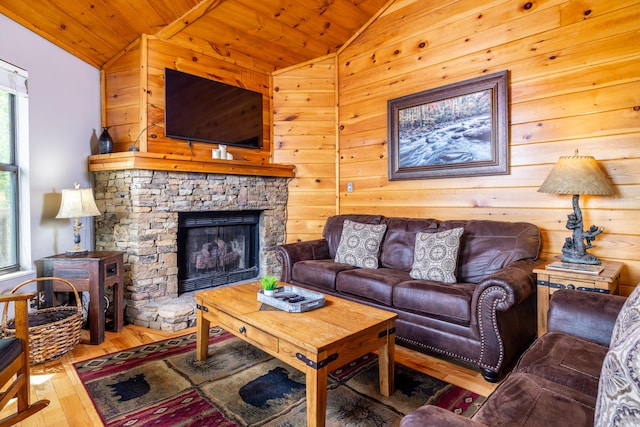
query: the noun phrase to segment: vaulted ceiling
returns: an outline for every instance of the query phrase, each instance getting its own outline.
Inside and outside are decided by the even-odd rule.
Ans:
[[[1,0],[0,12],[86,62],[99,68],[143,34],[169,39],[203,52],[223,57],[246,65],[249,61],[255,68],[265,71],[272,71],[335,52],[386,5],[387,0],[88,0],[66,1],[36,0]]]

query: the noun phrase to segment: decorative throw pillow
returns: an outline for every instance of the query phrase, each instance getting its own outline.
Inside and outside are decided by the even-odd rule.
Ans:
[[[371,225],[345,220],[343,224],[343,228],[341,237],[335,257],[335,262],[353,265],[358,267],[372,269],[378,268],[378,256],[380,245],[386,229],[386,224]]]
[[[640,283],[633,291],[625,301],[616,319],[612,333],[610,347],[615,345],[619,340],[624,339],[628,336],[628,330],[640,325]]]
[[[436,233],[417,233],[414,252],[414,262],[410,272],[410,276],[415,279],[438,281],[445,283],[456,283],[457,280],[455,275],[460,244],[460,238],[463,233],[463,228],[456,228]]]
[[[600,376],[594,419],[596,427],[619,425],[636,425],[640,416],[640,318],[639,314],[640,306],[640,283],[625,302],[616,320],[609,349],[604,360]]]

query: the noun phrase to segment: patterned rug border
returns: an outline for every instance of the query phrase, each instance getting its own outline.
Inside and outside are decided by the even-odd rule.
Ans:
[[[120,370],[121,366],[125,362],[130,363],[128,369],[150,361],[166,358],[181,353],[185,348],[188,351],[195,350],[196,346],[196,332],[186,333],[186,334],[152,343],[141,345],[127,350],[117,351],[78,362],[73,363],[74,368],[82,381],[90,381],[96,378],[111,374]],[[210,328],[209,345],[234,337],[233,334],[217,328]],[[119,356],[127,356],[121,363],[113,363],[105,370],[104,366]],[[78,367],[95,367],[96,371],[89,371],[81,375]],[[166,349],[162,348],[170,343],[171,347]]]
[[[145,425],[141,418],[147,418],[144,414],[150,414],[152,418],[156,416],[153,410],[165,410],[177,417],[183,415],[170,404],[185,395],[195,395],[212,406],[217,411],[215,416],[220,426],[243,425],[239,420],[229,419],[221,411],[227,411],[203,395],[198,387],[169,396],[148,406],[131,411],[126,409],[115,417],[111,414],[108,421],[89,387],[92,382],[123,372],[127,372],[143,364],[161,360],[167,360],[173,356],[196,351],[196,332],[190,332],[182,335],[139,346],[126,350],[118,351],[73,363],[74,368],[93,405],[100,417],[104,425],[115,426]],[[431,395],[426,403],[436,405],[469,418],[486,398],[449,383]],[[364,356],[330,373],[330,389],[332,389],[331,381],[337,381],[336,387],[357,376],[377,360],[376,354]],[[218,327],[212,327],[210,331],[209,346],[234,338],[234,335]],[[402,369],[416,371],[396,362],[396,392],[403,381],[397,377]],[[385,407],[402,416],[406,408],[399,409],[383,401],[378,401]],[[349,389],[367,398],[375,398],[370,394],[370,390]],[[199,425],[190,423],[198,420],[186,418],[179,425],[184,426]],[[112,413],[114,406],[105,407],[107,415]],[[378,383],[370,377],[368,382]],[[188,404],[194,400],[190,396]],[[433,379],[446,384],[446,381]],[[101,405],[106,404],[101,400]]]

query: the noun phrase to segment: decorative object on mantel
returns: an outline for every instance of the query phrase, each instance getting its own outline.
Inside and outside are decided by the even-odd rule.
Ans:
[[[108,127],[103,127],[103,130],[98,140],[99,154],[108,154],[112,152],[113,148],[113,140],[108,131]]]
[[[223,153],[221,149],[212,149],[212,159],[231,160],[233,160],[233,156],[232,153],[227,152]]]
[[[159,122],[154,122],[149,125],[140,131],[138,135],[131,146],[130,145],[129,151],[135,152],[139,152],[138,142],[142,134],[150,128],[156,125]],[[151,135],[152,139],[158,137],[154,134]]]
[[[559,159],[555,166],[537,191],[545,193],[558,194],[573,194],[573,214],[569,214],[566,226],[567,229],[572,230],[572,237],[566,238],[562,251],[561,261],[572,263],[596,265],[602,263],[596,256],[586,253],[587,249],[594,247],[592,243],[596,236],[603,232],[604,228],[593,225],[587,231],[583,231],[583,219],[581,210],[579,206],[579,195],[613,195],[615,191],[609,179],[600,168],[593,156],[580,156],[576,148],[574,156],[564,156]]]
[[[81,249],[80,244],[81,240],[80,231],[83,226],[79,219],[80,217],[99,216],[101,214],[96,205],[91,188],[80,189],[79,184],[75,183],[73,189],[62,189],[62,199],[60,208],[56,218],[74,218],[74,248],[66,251],[66,254],[72,256],[84,255],[88,253],[88,249]]]

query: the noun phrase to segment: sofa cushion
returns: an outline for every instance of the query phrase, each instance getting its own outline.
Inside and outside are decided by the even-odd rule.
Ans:
[[[292,277],[293,281],[311,285],[320,288],[331,290],[335,290],[336,282],[336,277],[339,272],[346,270],[355,269],[356,267],[349,265],[336,263],[332,260],[306,260],[295,263],[292,268]]]
[[[484,403],[472,419],[477,422],[483,423],[489,426],[519,426],[523,427],[544,426],[593,426],[595,398],[551,381],[530,374],[514,372],[508,375],[504,380]]]
[[[387,224],[387,230],[382,244],[380,256],[380,266],[388,268],[409,272],[412,268],[415,246],[415,240],[417,232],[437,232],[439,227],[439,221],[434,219],[400,218],[385,218],[382,223]]]
[[[609,350],[606,355],[603,363],[598,388],[598,398],[596,407],[594,423],[596,427],[619,425],[637,425],[640,414],[640,323],[637,312],[640,307],[640,283],[631,294],[623,306],[614,325],[614,333]]]
[[[443,221],[440,229],[448,229],[462,226],[465,228],[459,258],[458,281],[478,283],[488,276],[502,269],[514,261],[525,259],[537,259],[541,243],[539,228],[534,225],[522,222],[512,222],[477,220],[472,220],[463,225],[458,221]]]
[[[392,296],[394,286],[399,283],[410,279],[409,273],[390,269],[381,268],[377,269],[357,269],[341,272],[336,279],[336,288],[339,292],[349,294],[377,302],[388,306],[392,306]]]
[[[383,216],[379,215],[355,214],[346,214],[344,215],[337,215],[328,218],[323,229],[323,237],[327,242],[329,250],[329,254],[332,259],[334,259],[336,254],[339,243],[341,239],[344,221],[348,219],[349,220],[356,222],[368,224],[379,224],[383,221]]]
[[[537,339],[519,361],[513,372],[522,372],[532,374],[566,386],[595,398],[598,390],[598,384],[602,362],[607,352],[608,347],[570,335],[561,333],[550,332]]]
[[[471,317],[471,305],[475,284],[461,284],[449,285],[431,281],[410,280],[397,284],[393,290],[393,306],[396,308],[452,320],[457,323],[469,324]]]
[[[343,224],[343,229],[340,241],[335,257],[335,262],[348,264],[362,268],[374,269],[378,268],[378,256],[382,239],[386,230],[386,224],[379,224],[375,225],[360,223],[349,220],[345,220]]]
[[[460,238],[463,232],[463,228],[456,228],[436,233],[425,233],[421,232],[417,233],[416,237],[413,266],[410,272],[411,278],[418,279],[437,281],[445,283],[456,283],[456,276],[455,276],[460,245]]]

